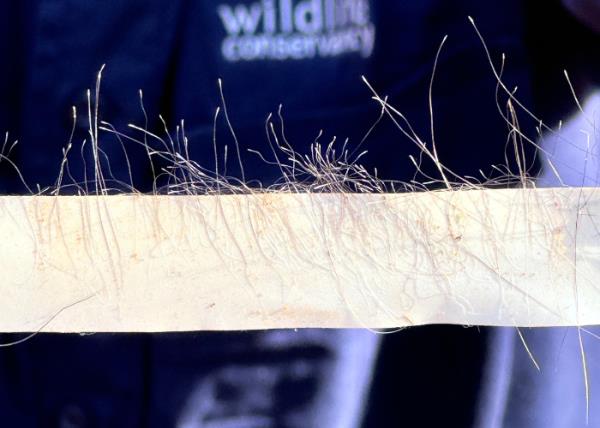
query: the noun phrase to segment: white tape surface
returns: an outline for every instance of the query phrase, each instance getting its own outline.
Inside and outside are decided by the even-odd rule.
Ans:
[[[534,326],[600,324],[600,192],[590,189],[528,189],[447,191],[406,194],[272,194],[213,196],[69,196],[0,197],[0,273],[0,332],[52,331],[58,332],[232,330],[301,327],[389,327],[433,323]]]

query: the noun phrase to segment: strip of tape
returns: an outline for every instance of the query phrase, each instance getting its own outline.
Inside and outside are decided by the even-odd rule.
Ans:
[[[358,327],[385,328],[434,323],[473,325],[543,326],[600,324],[600,241],[599,236],[600,192],[593,188],[442,191],[402,194],[271,194],[204,196],[0,196],[0,273],[0,332],[50,331],[55,332],[139,332],[320,327]]]

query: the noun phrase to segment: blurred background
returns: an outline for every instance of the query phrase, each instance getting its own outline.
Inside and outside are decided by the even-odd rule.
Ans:
[[[381,1],[367,0],[242,0],[196,1],[4,0],[0,5],[0,133],[8,132],[6,148],[19,141],[9,153],[31,189],[55,185],[64,148],[71,139],[74,147],[69,163],[75,181],[91,180],[91,155],[86,90],[95,88],[97,73],[105,63],[99,102],[100,119],[141,140],[144,136],[126,127],[130,122],[165,136],[159,113],[172,130],[184,120],[192,159],[214,171],[214,131],[220,160],[229,146],[227,174],[264,187],[280,180],[280,171],[247,149],[271,156],[264,121],[281,106],[286,138],[298,153],[307,153],[312,142],[348,141],[349,151],[369,151],[359,162],[385,180],[419,181],[409,155],[418,157],[419,149],[386,117],[368,134],[381,112],[361,76],[403,113],[421,139],[431,142],[428,94],[435,56],[445,35],[449,36],[440,54],[433,89],[434,126],[439,158],[460,177],[494,173],[491,165],[506,164],[508,128],[500,113],[505,109],[507,94],[500,92],[484,48],[467,17],[472,15],[487,45],[495,68],[501,68],[501,53],[507,54],[502,79],[520,101],[552,127],[578,111],[562,70],[567,69],[577,95],[583,99],[599,84],[598,6],[597,1],[467,0]],[[563,400],[542,393],[557,390],[583,398],[580,361],[563,350],[577,345],[568,329],[551,329],[524,335],[549,367],[538,374],[512,329],[425,325],[382,336],[365,331],[312,330],[234,333],[39,335],[18,346],[0,349],[0,413],[5,427],[310,427],[489,426],[576,427],[585,420],[585,403],[581,399]],[[127,144],[134,187],[146,192],[152,188],[153,176],[144,147]],[[129,183],[129,173],[121,145],[112,133],[99,135],[115,180]],[[24,194],[28,189],[8,162],[0,162],[0,193]],[[223,104],[217,81],[220,77],[230,118],[239,141],[243,170],[234,157],[234,138],[222,114],[213,126],[215,109]],[[523,144],[530,175],[536,175],[540,167],[533,144]],[[538,142],[537,121],[520,113],[520,129]],[[421,165],[423,173],[440,178],[426,158]],[[591,412],[590,427],[600,423],[600,415]],[[590,344],[591,367],[594,363],[594,343]],[[19,337],[4,334],[2,343]],[[79,112],[73,123],[72,106]]]

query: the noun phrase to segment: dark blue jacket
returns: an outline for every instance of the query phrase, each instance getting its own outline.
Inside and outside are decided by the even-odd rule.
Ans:
[[[504,163],[507,128],[497,110],[494,78],[481,45],[466,16],[475,17],[498,67],[501,51],[509,55],[504,77],[509,86],[518,85],[521,100],[528,100],[528,65],[523,45],[520,4],[517,0],[493,2],[432,0],[403,2],[354,0],[157,1],[137,0],[108,2],[60,0],[14,1],[0,4],[0,130],[19,142],[11,155],[31,188],[54,185],[72,124],[71,106],[76,106],[78,113],[70,166],[77,181],[85,179],[78,151],[84,138],[88,140],[84,157],[90,160],[86,90],[95,86],[96,73],[105,63],[100,100],[100,118],[139,139],[142,135],[126,127],[128,123],[146,124],[137,91],[141,88],[150,131],[165,135],[157,114],[162,113],[172,130],[184,118],[192,157],[213,170],[213,118],[217,107],[222,105],[216,79],[222,79],[229,116],[240,142],[246,179],[269,184],[280,178],[278,170],[246,150],[253,149],[270,156],[264,120],[282,104],[286,137],[298,152],[305,153],[322,129],[322,143],[349,138],[350,150],[357,147],[381,111],[360,76],[364,74],[379,93],[401,110],[424,140],[431,142],[427,100],[434,57],[444,35],[450,35],[440,58],[434,88],[435,131],[440,159],[459,174],[478,175],[478,170],[491,171],[490,165]],[[41,335],[18,347],[0,350],[0,413],[3,426],[172,427],[194,380],[232,362],[243,365],[260,360],[275,366],[297,356],[322,363],[331,360],[339,343],[323,341],[319,346],[294,347],[266,354],[260,352],[260,333],[175,335],[96,335],[88,337]],[[387,367],[403,379],[404,422],[429,420],[432,425],[460,426],[472,418],[479,371],[456,370],[437,360],[435,364],[448,380],[435,395],[420,382],[433,366],[423,344],[439,343],[455,365],[478,361],[484,347],[481,335],[466,336],[462,328],[424,328],[421,335],[408,340],[412,358],[389,361]],[[411,180],[416,172],[408,157],[419,150],[386,118],[375,129],[360,148],[370,151],[361,161],[383,179]],[[282,415],[298,403],[308,406],[330,368],[326,365],[307,381],[284,388],[277,409]],[[127,142],[135,187],[148,191],[152,177],[144,149]],[[100,147],[108,154],[115,179],[129,181],[120,143],[107,132],[100,136]],[[228,174],[242,175],[234,156],[233,138],[221,115],[216,128],[219,154],[229,147]],[[0,176],[1,192],[23,193],[17,174],[3,161]],[[444,411],[421,414],[425,397]],[[424,172],[436,173],[425,161]],[[472,358],[458,357],[467,349]],[[383,426],[374,415],[373,426]]]
[[[20,142],[12,156],[30,184],[52,185],[57,177],[62,148],[68,143],[72,122],[71,106],[78,107],[77,131],[73,140],[76,150],[88,134],[86,89],[94,89],[96,73],[105,64],[100,102],[100,118],[138,137],[125,127],[129,123],[145,126],[137,90],[142,89],[151,131],[164,135],[157,114],[165,116],[171,131],[184,119],[193,157],[212,170],[214,163],[212,136],[214,111],[221,103],[216,79],[222,78],[229,115],[240,141],[243,158],[249,177],[271,182],[280,173],[246,150],[250,148],[270,155],[264,124],[266,117],[282,104],[287,137],[297,150],[305,153],[322,129],[321,143],[349,138],[352,146],[358,144],[379,115],[379,107],[359,77],[364,74],[378,91],[405,114],[418,134],[427,142],[431,141],[427,103],[427,92],[435,55],[444,34],[450,35],[440,58],[434,89],[435,128],[441,159],[460,174],[477,174],[479,167],[488,170],[491,163],[504,163],[506,127],[495,107],[495,81],[478,39],[466,16],[474,15],[499,66],[501,51],[509,55],[504,77],[509,86],[518,85],[522,99],[528,100],[527,64],[522,42],[519,2],[498,2],[483,6],[477,1],[446,2],[440,1],[376,3],[353,0],[332,15],[324,1],[293,2],[286,13],[287,0],[273,2],[129,1],[105,5],[101,2],[38,1],[10,2],[2,6],[0,18],[5,21],[0,47],[2,54],[0,129]],[[361,148],[370,151],[363,161],[371,170],[376,166],[381,178],[412,179],[415,170],[407,155],[419,152],[389,120],[382,121]],[[128,143],[137,187],[146,188],[151,178],[143,149]],[[116,140],[105,134],[99,144],[107,153],[116,176],[126,180],[124,156]],[[226,144],[233,151],[233,141],[222,119],[216,128],[220,155]],[[72,156],[72,171],[81,179],[81,163],[78,156]],[[230,156],[229,173],[239,173],[234,157]]]

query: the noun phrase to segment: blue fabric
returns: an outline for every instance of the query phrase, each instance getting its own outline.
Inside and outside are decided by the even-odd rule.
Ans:
[[[358,330],[317,330],[283,331],[274,330],[266,332],[201,333],[151,335],[41,335],[22,345],[0,351],[0,406],[4,426],[35,427],[255,427],[357,426],[362,413],[377,349],[378,337],[370,332]]]
[[[299,59],[229,61],[222,52],[229,33],[223,17],[240,9],[248,11],[261,2],[168,2],[135,0],[106,6],[101,1],[76,2],[63,1],[9,2],[1,12],[10,25],[2,27],[3,58],[0,127],[20,142],[12,156],[33,188],[55,183],[62,149],[67,143],[71,127],[71,105],[78,108],[76,147],[88,136],[86,89],[94,88],[96,73],[105,62],[99,117],[124,130],[128,123],[145,125],[137,91],[142,88],[151,130],[163,134],[158,114],[163,114],[172,129],[184,118],[193,156],[209,168],[213,168],[212,123],[216,107],[221,104],[216,80],[222,77],[230,114],[241,143],[243,158],[250,177],[269,185],[280,173],[246,151],[248,147],[270,155],[263,122],[282,102],[288,139],[303,153],[322,130],[324,144],[336,135],[341,142],[348,137],[352,146],[359,143],[380,112],[377,104],[369,101],[370,93],[359,77],[364,74],[382,95],[390,95],[390,102],[401,109],[422,139],[429,141],[429,119],[427,115],[427,91],[435,54],[443,35],[449,34],[449,40],[442,54],[434,89],[437,137],[441,159],[458,173],[477,175],[479,167],[504,162],[505,125],[497,112],[494,96],[495,82],[480,44],[465,16],[475,16],[496,59],[500,52],[509,52],[510,62],[504,76],[509,86],[519,83],[522,98],[528,98],[528,79],[518,1],[502,2],[502,7],[483,7],[477,2],[462,1],[456,6],[437,0],[381,5],[355,1],[347,4],[369,4],[367,24],[342,23],[338,33],[352,29],[372,28],[375,35],[373,50],[347,51]],[[371,169],[376,166],[382,178],[411,180],[415,170],[407,155],[419,152],[388,119],[379,125],[363,147],[371,152],[362,161]],[[132,160],[135,186],[147,189],[151,178],[144,150],[132,143],[126,147]],[[104,134],[101,146],[108,154],[115,177],[127,182],[126,163],[118,142]],[[222,120],[217,130],[220,153],[233,141]],[[72,173],[81,180],[83,167],[73,155]],[[229,173],[239,175],[236,159],[230,155]],[[260,20],[253,37],[267,37]],[[14,183],[4,191],[23,191]],[[293,29],[291,36],[312,36]],[[272,37],[283,35],[279,27]],[[424,171],[434,170],[425,162]]]
[[[540,369],[538,371],[514,328],[496,328],[490,336],[489,353],[485,366],[483,386],[480,393],[477,421],[475,426],[483,428],[516,427],[550,427],[554,428],[581,427],[600,427],[599,398],[595,392],[600,384],[600,343],[598,339],[598,327],[589,327],[581,331],[582,344],[586,357],[586,367],[589,386],[589,414],[586,409],[586,391],[584,366],[577,327],[561,328],[522,329],[522,333],[529,349]]]
[[[221,105],[216,79],[222,78],[229,114],[240,140],[247,179],[255,179],[267,185],[277,180],[279,172],[245,150],[251,148],[269,156],[264,119],[282,103],[287,137],[298,152],[304,152],[323,129],[322,143],[350,138],[350,150],[357,146],[380,112],[359,75],[365,75],[382,96],[390,95],[390,103],[400,108],[423,139],[429,140],[427,93],[434,56],[444,34],[450,37],[441,56],[434,91],[436,139],[441,160],[459,174],[478,175],[478,170],[504,161],[506,128],[494,100],[495,82],[482,49],[466,17],[474,15],[496,60],[501,52],[508,52],[509,62],[504,77],[510,87],[518,82],[520,99],[529,99],[528,65],[523,44],[520,4],[517,0],[488,2],[431,0],[407,2],[339,1],[344,12],[333,17],[327,11],[333,2],[307,1],[184,1],[132,0],[125,2],[51,0],[15,1],[0,4],[0,129],[20,141],[12,155],[31,187],[53,185],[71,129],[71,105],[78,109],[74,147],[88,139],[85,157],[90,165],[86,89],[94,87],[97,70],[105,62],[99,117],[126,131],[128,122],[144,126],[145,118],[139,104],[138,89],[142,88],[151,131],[162,135],[162,126],[156,115],[162,113],[172,128],[184,118],[192,157],[213,169],[212,122],[216,107]],[[0,350],[0,412],[5,426],[38,427],[291,426],[357,426],[360,422],[379,340],[366,331],[307,331],[166,335],[115,335],[69,336],[41,335],[18,347]],[[460,373],[479,358],[483,337],[473,337],[461,348],[462,327],[416,329],[408,350],[396,339],[387,340],[387,353],[396,344],[396,358],[385,367],[388,379],[405,379],[407,392],[436,364],[440,372]],[[407,156],[418,151],[389,120],[382,121],[361,148],[370,150],[362,162],[385,179],[411,180],[415,171]],[[434,426],[463,426],[472,422],[479,379],[467,376],[468,380],[435,385],[438,403],[452,395],[457,413],[429,412],[426,419]],[[393,414],[410,427],[423,420],[422,405],[435,409],[427,388],[420,388],[421,395],[407,393]],[[135,186],[148,191],[153,178],[142,147],[127,145]],[[125,158],[115,138],[103,133],[101,143],[117,179],[128,182]],[[221,117],[217,127],[219,150],[229,147],[228,173],[242,175],[233,155],[232,137]],[[25,191],[14,171],[3,164],[0,191],[19,194]],[[455,359],[432,361],[427,344],[442,342]],[[73,155],[70,169],[78,180],[84,179],[83,162]],[[388,423],[372,413],[365,424],[382,426]],[[435,173],[431,165],[423,164],[424,172]],[[460,352],[471,352],[471,358],[460,358]]]

